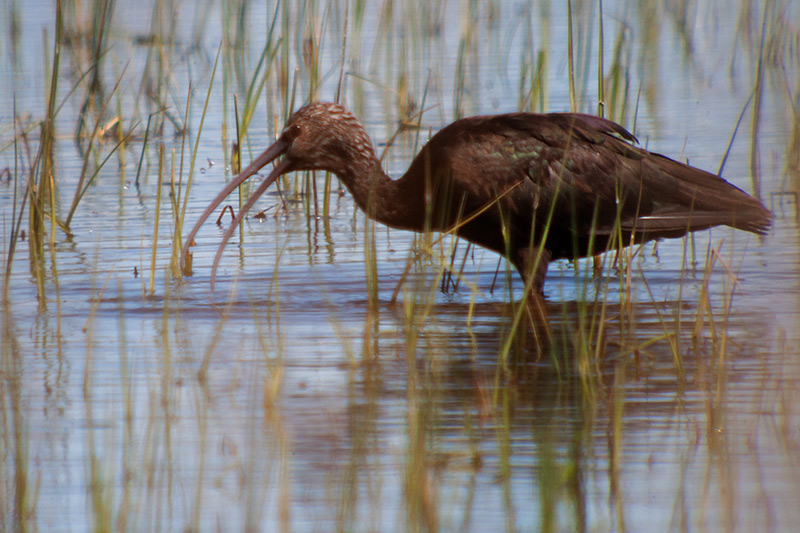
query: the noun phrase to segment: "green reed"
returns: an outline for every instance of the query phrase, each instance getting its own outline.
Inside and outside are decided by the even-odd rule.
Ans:
[[[87,458],[86,485],[89,489],[88,493],[90,522],[94,531],[112,531],[113,515],[113,492],[116,486],[111,480],[112,476],[108,462],[104,460],[102,450],[107,447],[98,444],[98,432],[102,436],[109,433],[95,431],[96,421],[94,403],[94,382],[93,375],[95,354],[93,349],[94,337],[95,315],[99,307],[111,277],[113,270],[107,277],[103,286],[99,290],[90,307],[88,317],[83,328],[86,335],[86,354],[82,385],[84,414],[84,419],[87,424],[86,440]],[[92,278],[92,291],[97,290],[94,286],[97,277]]]
[[[89,141],[84,153],[84,157],[80,175],[74,196],[68,213],[63,223],[64,230],[69,234],[71,223],[81,200],[95,180],[106,163],[111,157],[121,146],[125,145],[136,129],[135,124],[124,137],[120,139],[100,163],[96,165],[91,175],[87,180],[87,175],[91,162],[91,158],[94,152],[93,148],[95,141],[100,138],[103,125],[103,119],[106,110],[111,101],[111,97],[118,89],[124,75],[124,71],[117,81],[111,94],[102,106],[100,110],[93,130],[89,137]],[[147,135],[149,131],[149,119],[148,121],[148,128],[145,133],[144,147],[147,143]],[[137,172],[137,183],[139,173],[141,170],[141,158],[139,168]]]
[[[56,99],[59,75],[63,27],[62,2],[58,0],[56,7],[56,27],[51,68],[45,68],[50,74],[45,118],[41,124],[39,149],[30,172],[27,190],[29,201],[28,233],[29,237],[30,270],[36,281],[39,300],[43,305],[45,298],[44,263],[45,241],[45,218],[49,216],[51,221],[50,242],[54,241],[56,223],[55,211],[56,207],[55,190],[55,163],[54,159],[55,135]]]
[[[628,65],[632,63],[631,56],[631,47],[626,28],[620,24],[615,42],[611,65],[607,74],[603,73],[602,84],[599,80],[600,93],[599,100],[602,110],[598,111],[598,116],[605,116],[623,125],[627,122],[630,87],[630,70]],[[602,58],[602,47],[597,55]],[[630,130],[635,132],[635,127]],[[604,94],[608,94],[607,100]]]
[[[11,272],[17,244],[19,242],[22,220],[29,195],[23,193],[19,207],[20,198],[18,193],[19,189],[17,181],[19,174],[20,148],[17,142],[23,138],[24,134],[18,132],[19,121],[17,120],[16,105],[16,98],[14,104],[14,128],[13,153],[14,157],[13,186],[11,217],[11,225],[9,233],[9,239],[4,272],[2,298],[4,305],[9,301],[9,290],[11,278]]]
[[[249,75],[249,83],[246,82],[248,76],[243,73],[239,79],[240,89],[246,87],[244,91],[245,98],[241,116],[241,122],[238,127],[239,134],[244,137],[255,114],[257,104],[267,85],[267,79],[284,37],[275,37],[275,31],[278,19],[278,8],[276,7],[267,35],[265,45],[253,71]]]
[[[753,94],[753,115],[751,124],[750,165],[750,172],[752,188],[756,197],[760,197],[760,177],[759,128],[762,106],[765,71],[764,59],[767,36],[774,11],[772,2],[764,2],[760,38]]]
[[[526,10],[524,22],[525,42],[529,42],[530,46],[525,48],[522,52],[520,59],[521,64],[520,69],[521,74],[519,82],[519,101],[518,106],[520,110],[528,110],[534,112],[548,112],[548,88],[550,24],[550,13],[545,7],[541,8],[540,16],[536,17],[532,6]],[[536,48],[534,44],[534,16],[536,19],[536,23],[541,27],[540,48]]]
[[[605,116],[604,111],[605,101],[604,86],[603,81],[605,73],[604,72],[604,36],[603,13],[603,5],[602,0],[598,0],[598,46],[597,69],[597,98],[598,102],[597,111],[597,115],[601,117]]]
[[[567,58],[568,62],[569,84],[570,110],[577,113],[578,109],[577,96],[575,86],[575,58],[573,32],[573,20],[572,0],[567,0],[567,31],[568,53]]]
[[[0,486],[0,493],[4,518],[3,523],[11,525],[15,531],[25,532],[36,530],[37,503],[37,486],[36,473],[31,462],[29,445],[30,439],[30,426],[25,417],[26,408],[23,393],[25,387],[24,354],[18,338],[14,317],[14,308],[6,290],[4,290],[1,305],[0,327],[2,333],[0,340],[0,365],[4,379],[0,391],[3,396],[4,415],[0,423],[4,436],[5,434],[3,452],[13,459],[13,472],[5,472],[3,483]],[[6,271],[10,271],[10,256]],[[8,286],[8,273],[4,282]]]
[[[182,181],[183,153],[183,142],[181,157],[181,172],[179,176],[179,184],[176,201],[176,206],[180,206],[180,211],[175,213],[174,238],[170,268],[174,277],[178,278],[181,274],[179,266],[179,260],[183,246],[190,246],[192,243],[182,243],[183,226],[191,188],[198,149],[209,104],[217,67],[222,47],[218,46],[217,53],[210,75],[209,83],[194,145],[191,154],[189,168],[186,180],[185,191],[181,190]],[[187,96],[185,123],[188,118],[188,113],[191,97],[191,89]]]
[[[102,61],[106,55],[106,44],[114,12],[115,0],[92,0],[87,7],[87,12],[83,12],[79,3],[67,2],[63,13],[65,28],[64,37],[74,64],[81,65],[85,57],[90,65],[86,95],[81,105],[80,117],[76,129],[76,140],[82,138],[86,125],[85,119],[90,110],[105,108],[108,103],[104,90]],[[88,27],[82,26],[88,18]],[[103,112],[99,112],[98,118],[102,117]]]
[[[158,149],[158,172],[156,196],[156,201],[154,213],[154,221],[151,248],[151,255],[149,275],[148,295],[153,297],[155,286],[155,276],[157,249],[159,231],[161,207],[163,183],[164,171],[164,144],[159,142]]]

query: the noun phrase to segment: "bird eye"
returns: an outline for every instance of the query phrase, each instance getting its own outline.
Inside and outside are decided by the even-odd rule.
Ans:
[[[284,134],[288,141],[292,141],[298,137],[301,131],[300,125],[296,124],[292,124],[286,128]]]

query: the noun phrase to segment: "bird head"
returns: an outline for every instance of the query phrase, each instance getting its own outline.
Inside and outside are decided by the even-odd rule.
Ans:
[[[212,270],[211,283],[213,287],[216,268],[223,248],[236,228],[249,210],[270,185],[285,173],[300,170],[326,170],[339,174],[346,170],[348,161],[357,156],[375,156],[367,134],[356,118],[342,106],[332,103],[316,102],[307,105],[295,112],[289,119],[275,142],[264,151],[222,189],[204,211],[187,237],[181,256],[181,268],[185,270],[187,253],[200,227],[231,192],[269,163],[277,161],[269,174],[247,200],[224,235],[216,256]]]
[[[295,112],[289,119],[274,146],[280,144],[284,147],[284,159],[290,160],[291,170],[326,170],[340,175],[346,172],[355,159],[374,158],[374,153],[369,137],[360,122],[346,109],[339,104],[324,102],[316,102],[305,106]]]

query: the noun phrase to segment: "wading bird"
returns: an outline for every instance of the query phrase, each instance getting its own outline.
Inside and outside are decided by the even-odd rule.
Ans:
[[[771,214],[760,202],[716,175],[634,146],[635,137],[620,125],[598,117],[572,113],[535,114],[520,113],[464,118],[444,127],[429,140],[400,179],[392,180],[384,171],[367,134],[357,119],[342,106],[331,103],[311,103],[293,113],[276,141],[239,174],[211,202],[188,235],[181,260],[184,266],[186,253],[202,223],[231,192],[265,165],[277,160],[271,172],[254,191],[223,236],[212,267],[211,287],[224,246],[252,205],[281,174],[302,170],[323,170],[333,172],[349,190],[358,206],[370,217],[391,227],[415,231],[450,231],[467,240],[505,256],[513,264],[532,293],[541,294],[548,265],[552,260],[580,258],[655,239],[680,237],[690,232],[723,225],[763,235],[771,224]]]

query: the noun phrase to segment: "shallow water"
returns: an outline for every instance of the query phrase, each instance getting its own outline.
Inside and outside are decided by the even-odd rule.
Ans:
[[[278,194],[266,194],[256,209],[271,208],[264,220],[249,218],[224,253],[214,292],[209,287],[212,260],[223,231],[210,220],[198,236],[191,277],[176,279],[168,272],[174,228],[169,185],[163,186],[153,295],[148,287],[157,193],[158,144],[165,146],[167,168],[180,169],[181,138],[170,121],[149,140],[138,185],[136,176],[147,115],[156,110],[142,83],[148,48],[141,39],[172,18],[132,4],[115,6],[102,74],[107,94],[124,69],[119,103],[127,129],[138,120],[136,140],[107,163],[79,205],[70,239],[55,231],[55,253],[45,255],[46,293],[40,300],[28,264],[28,239],[19,242],[12,262],[8,303],[3,308],[2,528],[148,530],[416,530],[788,530],[799,520],[800,297],[797,208],[787,164],[793,151],[791,105],[798,106],[800,59],[784,40],[798,39],[796,4],[776,7],[788,29],[772,21],[759,125],[760,198],[776,212],[773,230],[763,238],[719,228],[682,240],[645,245],[628,264],[608,256],[601,274],[593,274],[591,262],[555,263],[548,274],[545,323],[518,312],[521,283],[494,254],[470,249],[458,290],[441,291],[440,265],[450,263],[447,238],[442,257],[422,257],[403,275],[419,236],[376,226],[377,305],[368,291],[364,218],[334,184],[330,217],[321,216],[324,176],[317,174],[318,211],[306,206],[311,194],[292,196],[278,214]],[[400,1],[386,30],[380,5],[367,5],[360,34],[350,26],[345,101],[364,122],[380,152],[397,129],[401,85],[424,108],[423,127],[402,132],[386,155],[386,170],[401,176],[418,143],[454,118],[460,85],[463,115],[516,110],[530,48],[548,54],[546,109],[569,110],[565,6],[498,2],[475,8],[453,2],[433,10]],[[717,169],[755,83],[762,11],[755,5],[749,19],[723,1],[689,7],[684,20],[668,6],[603,2],[607,69],[618,30],[625,25],[630,86],[625,123],[649,149],[710,169]],[[45,2],[6,5],[0,56],[0,167],[15,171],[13,109],[27,127],[42,119],[45,109],[44,28],[52,47],[55,8]],[[234,137],[232,91],[238,91],[240,107],[249,81],[235,78],[235,59],[254,71],[276,5],[248,4],[243,49],[224,48],[200,139],[186,219],[190,227],[227,178],[227,146]],[[197,134],[217,47],[236,18],[217,5],[184,4],[175,15],[174,43],[162,49],[170,69],[161,75],[171,115],[182,120],[190,81],[193,90],[183,175]],[[84,46],[63,46],[56,153],[59,212],[68,210],[83,163],[73,138],[86,88],[68,92],[88,66]],[[344,7],[334,3],[308,8],[321,39],[319,99],[333,99],[339,74]],[[248,133],[252,155],[267,145],[281,119],[263,120],[283,108],[275,65]],[[751,102],[725,164],[724,177],[751,193]],[[297,106],[307,94],[311,81],[300,52],[306,35],[295,6],[285,26],[290,74],[298,66]],[[596,5],[575,3],[578,62],[586,61],[580,47],[597,41]],[[595,51],[579,69],[583,111],[596,112]],[[0,185],[5,268],[13,210],[14,182]],[[460,242],[454,261],[459,266],[466,247]],[[38,146],[38,129],[30,129],[30,145]],[[10,20],[21,29],[15,41]]]

